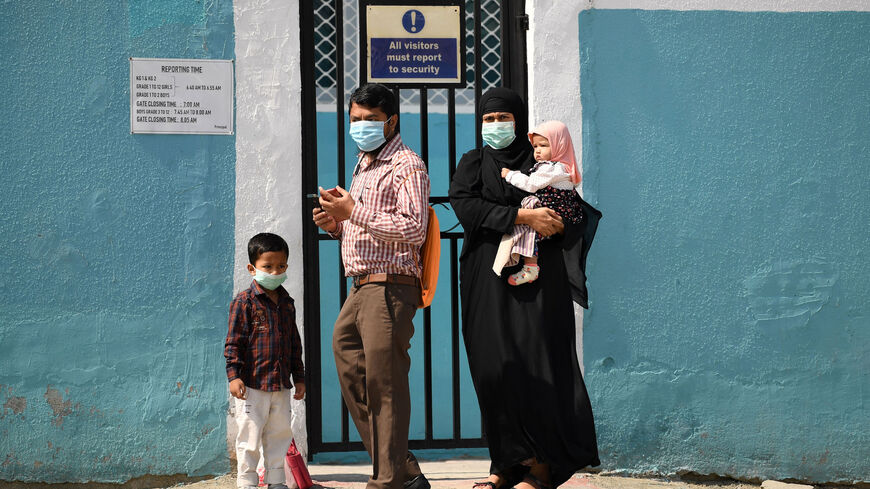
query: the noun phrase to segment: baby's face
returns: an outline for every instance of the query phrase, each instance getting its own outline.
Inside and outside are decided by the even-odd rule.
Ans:
[[[532,137],[531,142],[534,149],[534,157],[536,161],[551,161],[551,148],[548,139],[538,134],[533,134]]]

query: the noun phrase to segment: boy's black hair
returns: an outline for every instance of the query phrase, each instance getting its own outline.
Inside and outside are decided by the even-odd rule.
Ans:
[[[355,102],[358,105],[366,107],[370,109],[379,108],[386,114],[388,118],[395,114],[397,105],[393,91],[384,85],[376,83],[362,85],[355,89],[351,95],[348,105],[348,111]]]
[[[267,252],[278,252],[283,251],[289,258],[289,248],[285,240],[276,234],[270,233],[261,233],[254,236],[249,240],[248,247],[248,254],[250,264],[254,265],[261,255]]]

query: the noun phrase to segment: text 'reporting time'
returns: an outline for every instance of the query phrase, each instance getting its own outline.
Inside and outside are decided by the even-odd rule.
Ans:
[[[130,58],[130,111],[131,133],[154,134],[223,134],[228,135],[233,133],[233,60],[201,60]]]

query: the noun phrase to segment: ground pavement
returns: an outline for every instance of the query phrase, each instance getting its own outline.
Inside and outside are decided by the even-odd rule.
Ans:
[[[623,477],[612,474],[579,473],[560,488],[573,489],[710,489],[716,488],[729,489],[761,489],[758,485],[727,481],[705,482],[694,482],[659,479]],[[489,461],[477,459],[459,459],[455,460],[429,462],[421,460],[420,465],[434,489],[471,489],[473,482],[482,480],[489,468]],[[371,469],[371,465],[345,465],[318,464],[308,466],[316,489],[364,489]],[[173,487],[173,489],[236,489],[235,476],[228,475],[217,478]]]

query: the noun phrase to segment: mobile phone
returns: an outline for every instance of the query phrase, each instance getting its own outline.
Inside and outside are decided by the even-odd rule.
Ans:
[[[320,197],[320,192],[314,193],[306,194],[306,198],[310,199],[311,202],[315,208],[320,207],[319,199]],[[337,190],[338,189],[334,187],[329,189],[324,189],[327,192],[336,197],[341,197],[341,193]],[[322,189],[320,186],[319,189]]]

